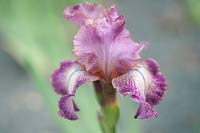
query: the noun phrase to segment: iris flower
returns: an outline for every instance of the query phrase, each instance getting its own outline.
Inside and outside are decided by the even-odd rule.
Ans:
[[[79,28],[78,32],[75,36],[73,42],[74,47],[73,54],[77,57],[76,61],[67,60],[62,62],[59,68],[52,73],[51,82],[55,92],[61,95],[59,102],[59,114],[66,119],[74,120],[78,119],[76,112],[79,110],[73,99],[78,88],[85,83],[93,82],[95,87],[102,84],[108,91],[114,89],[116,90],[123,96],[129,95],[132,101],[139,103],[139,107],[135,116],[135,118],[143,119],[157,117],[157,112],[152,108],[159,103],[165,94],[166,86],[165,78],[163,76],[159,71],[159,64],[153,59],[147,59],[143,61],[139,55],[143,48],[148,46],[144,43],[138,43],[132,40],[129,32],[125,27],[125,21],[124,16],[119,16],[114,5],[107,9],[97,4],[83,3],[75,6],[69,6],[65,8],[64,13],[65,18],[74,22]]]

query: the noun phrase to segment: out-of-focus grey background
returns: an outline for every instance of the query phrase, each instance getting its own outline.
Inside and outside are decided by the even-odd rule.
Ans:
[[[158,119],[138,121],[141,126],[142,132],[147,133],[200,133],[200,50],[200,29],[196,23],[192,19],[185,1],[179,0],[119,0],[115,3],[120,14],[124,15],[126,19],[126,25],[132,36],[135,41],[148,41],[150,44],[148,48],[142,51],[142,57],[145,58],[150,57],[154,58],[159,62],[162,72],[166,77],[168,84],[168,89],[163,101],[159,105],[155,107],[159,114]],[[0,127],[0,133],[57,133],[61,131],[55,122],[51,118],[46,105],[36,87],[24,70],[5,52],[1,50],[0,53]],[[118,127],[120,133],[120,127],[124,126],[126,119],[131,119],[135,111],[135,108],[124,105],[132,105],[135,107],[135,103],[131,103],[127,97],[125,100],[120,97],[121,115]],[[4,36],[0,29],[1,35],[0,44],[5,42]],[[131,122],[127,124],[131,126]],[[134,128],[132,132],[134,133]]]
[[[200,133],[200,77],[200,31],[194,23],[192,22],[187,10],[185,3],[181,0],[122,0],[118,5],[120,12],[126,15],[128,29],[130,30],[134,39],[139,40],[147,40],[150,44],[148,48],[142,52],[143,57],[152,57],[158,60],[161,67],[161,71],[165,74],[168,84],[167,94],[163,101],[156,107],[159,113],[159,118],[157,119],[146,121],[142,121],[142,128],[145,133]]]

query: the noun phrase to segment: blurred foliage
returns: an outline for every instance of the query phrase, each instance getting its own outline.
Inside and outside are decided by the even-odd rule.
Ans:
[[[3,45],[3,49],[13,57],[27,72],[36,84],[39,90],[48,106],[52,116],[61,126],[64,132],[76,133],[81,132],[100,133],[100,127],[96,116],[98,105],[93,91],[89,85],[86,85],[80,88],[85,88],[78,91],[78,97],[74,100],[76,100],[81,110],[78,114],[81,118],[77,121],[73,121],[73,122],[60,118],[57,114],[58,109],[57,104],[59,97],[52,91],[49,80],[50,75],[53,70],[58,67],[59,63],[63,60],[68,59],[74,59],[71,55],[72,45],[72,38],[76,31],[76,27],[70,22],[64,20],[63,15],[63,10],[65,6],[73,4],[74,5],[78,3],[85,1],[83,0],[14,0],[0,0],[0,30],[3,34],[5,41]],[[126,133],[131,132],[133,126],[122,131],[126,131]],[[137,133],[138,130],[135,123],[131,123],[131,125],[134,125],[134,129]],[[89,3],[95,0],[87,0]]]
[[[97,133],[101,131],[100,130],[96,116],[96,112],[97,104],[95,100],[90,100],[95,98],[94,96],[90,96],[92,99],[86,99],[85,97],[89,97],[88,93],[84,93],[82,92],[77,100],[78,104],[83,105],[87,104],[90,105],[90,110],[86,109],[81,111],[80,114],[81,116],[80,121],[74,122],[69,122],[68,120],[64,120],[57,115],[57,109],[58,111],[57,102],[59,97],[52,90],[49,81],[50,74],[59,64],[63,60],[71,56],[72,43],[71,41],[76,28],[72,26],[70,22],[65,21],[63,17],[63,10],[65,6],[82,2],[81,0],[58,0],[60,1],[52,0],[0,0],[0,27],[1,31],[4,35],[5,42],[3,48],[19,63],[25,68],[30,76],[35,82],[39,90],[43,96],[50,110],[53,117],[61,126],[65,132],[83,132],[83,128],[85,132],[93,132]],[[91,87],[89,86],[85,86],[86,88]]]
[[[200,0],[187,0],[187,4],[188,4],[189,11],[194,21],[200,26]]]

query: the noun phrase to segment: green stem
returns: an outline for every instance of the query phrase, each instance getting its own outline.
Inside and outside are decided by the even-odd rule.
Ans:
[[[103,81],[96,81],[92,84],[94,84],[95,90],[97,97],[99,103],[101,107],[101,111],[98,113],[98,117],[103,133],[115,133],[116,129],[116,125],[118,121],[119,117],[119,110],[116,93],[116,90],[113,88],[111,83],[106,83]]]

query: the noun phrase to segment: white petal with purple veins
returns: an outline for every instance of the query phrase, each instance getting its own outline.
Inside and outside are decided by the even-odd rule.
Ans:
[[[130,71],[123,75],[113,79],[112,81],[113,87],[117,89],[123,95],[130,94],[132,100],[140,103],[140,105],[136,114],[135,117],[136,118],[142,119],[156,117],[157,113],[153,110],[153,106],[160,102],[162,98],[164,95],[166,88],[166,83],[164,78],[161,73],[159,73],[158,69],[158,65],[156,61],[152,59],[147,59],[146,61],[138,63],[134,69]]]
[[[78,87],[85,83],[94,81],[100,79],[97,77],[89,75],[89,73],[83,70],[81,65],[76,62],[70,61],[65,61],[61,63],[60,68],[59,68],[52,74],[52,78],[51,81],[55,91],[56,92],[59,94],[63,95],[60,100],[59,103],[59,114],[66,119],[75,120],[78,118],[75,113],[78,109],[78,108],[72,98],[75,96],[75,93]]]

